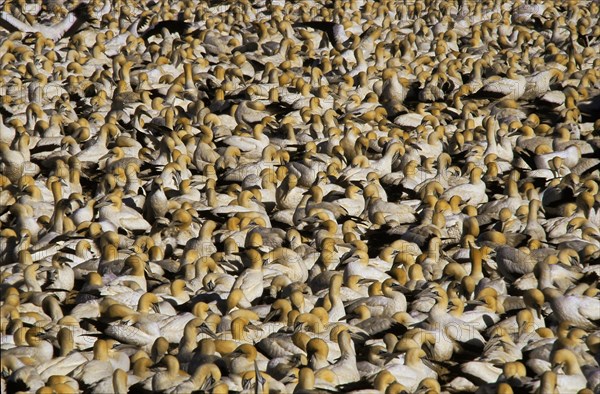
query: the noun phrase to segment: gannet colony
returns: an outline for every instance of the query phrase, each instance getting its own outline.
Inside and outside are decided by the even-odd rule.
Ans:
[[[213,0],[4,0],[0,6],[0,388],[2,393],[356,393],[600,393],[600,2],[596,0],[298,0]]]

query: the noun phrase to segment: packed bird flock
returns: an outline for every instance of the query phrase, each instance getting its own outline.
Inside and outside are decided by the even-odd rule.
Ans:
[[[589,393],[600,392],[600,30],[598,1],[519,0],[295,1],[91,1],[5,1],[0,14],[0,159],[1,393],[22,391],[42,393],[213,392],[309,393],[313,392],[400,393]]]

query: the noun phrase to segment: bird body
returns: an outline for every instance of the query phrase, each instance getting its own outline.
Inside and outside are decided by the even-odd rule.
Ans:
[[[304,394],[322,392],[393,393],[598,391],[600,238],[600,120],[600,9],[597,1],[342,1],[338,2],[230,1],[78,1],[22,1],[2,1],[0,25],[0,391],[52,393],[201,392],[280,392]]]

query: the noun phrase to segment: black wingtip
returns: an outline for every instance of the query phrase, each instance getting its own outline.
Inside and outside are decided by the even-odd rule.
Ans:
[[[91,5],[89,4],[84,3],[80,3],[71,11],[77,18],[83,21],[89,21],[93,19],[93,15],[94,11]]]
[[[142,36],[143,39],[146,40],[155,35],[162,33],[164,28],[172,34],[175,33],[182,35],[188,32],[192,25],[187,22],[175,20],[165,20],[160,22],[159,22],[151,28],[145,32]]]
[[[336,30],[340,28],[340,26],[343,31],[343,27],[337,23],[324,21],[311,21],[307,22],[303,22],[295,23],[291,27],[307,27],[322,31],[326,34],[327,38],[333,47],[340,48],[343,43],[339,41],[338,37],[336,34]]]

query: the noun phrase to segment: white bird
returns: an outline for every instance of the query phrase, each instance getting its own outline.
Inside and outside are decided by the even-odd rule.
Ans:
[[[486,184],[481,178],[482,172],[481,168],[476,167],[471,170],[469,182],[459,185],[451,187],[444,192],[441,197],[449,201],[454,195],[460,196],[463,202],[469,203],[472,205],[477,205],[488,202],[488,197],[486,191]]]
[[[9,13],[4,11],[0,12],[0,25],[10,31],[19,31],[27,33],[40,33],[45,37],[54,41],[58,41],[63,38],[68,31],[73,31],[90,19],[91,15],[88,4],[81,3],[66,15],[63,20],[51,26],[40,24],[30,25],[21,21]],[[97,14],[99,18],[110,11],[111,5],[111,1],[105,1],[104,8]]]
[[[583,295],[564,295],[560,290],[552,288],[547,288],[543,290],[545,296],[549,301],[553,311],[556,317],[559,322],[567,321],[578,327],[585,329],[597,329],[600,318],[600,299]]]
[[[476,97],[491,98],[501,98],[517,100],[525,93],[527,84],[526,77],[517,74],[515,67],[510,67],[506,73],[506,78],[493,77],[489,78],[483,82],[483,87],[472,96]]]
[[[119,229],[123,229],[128,232],[142,231],[143,232],[150,230],[151,226],[143,217],[139,212],[134,209],[123,204],[121,197],[113,194],[106,197],[106,200],[95,205],[100,210],[98,211],[99,221],[105,231],[113,231],[117,232]]]
[[[421,348],[416,348],[407,350],[403,363],[399,362],[394,359],[384,366],[385,370],[391,373],[395,377],[397,382],[399,382],[413,393],[418,388],[421,381],[427,378],[432,378],[437,379],[437,373],[423,363],[422,359],[427,355]]]
[[[246,251],[246,257],[249,261],[249,266],[238,276],[233,285],[233,289],[241,289],[245,298],[250,302],[258,298],[262,295],[264,289],[263,284],[263,280],[264,276],[263,271],[263,262],[262,257],[258,251],[254,249],[250,249]]]

